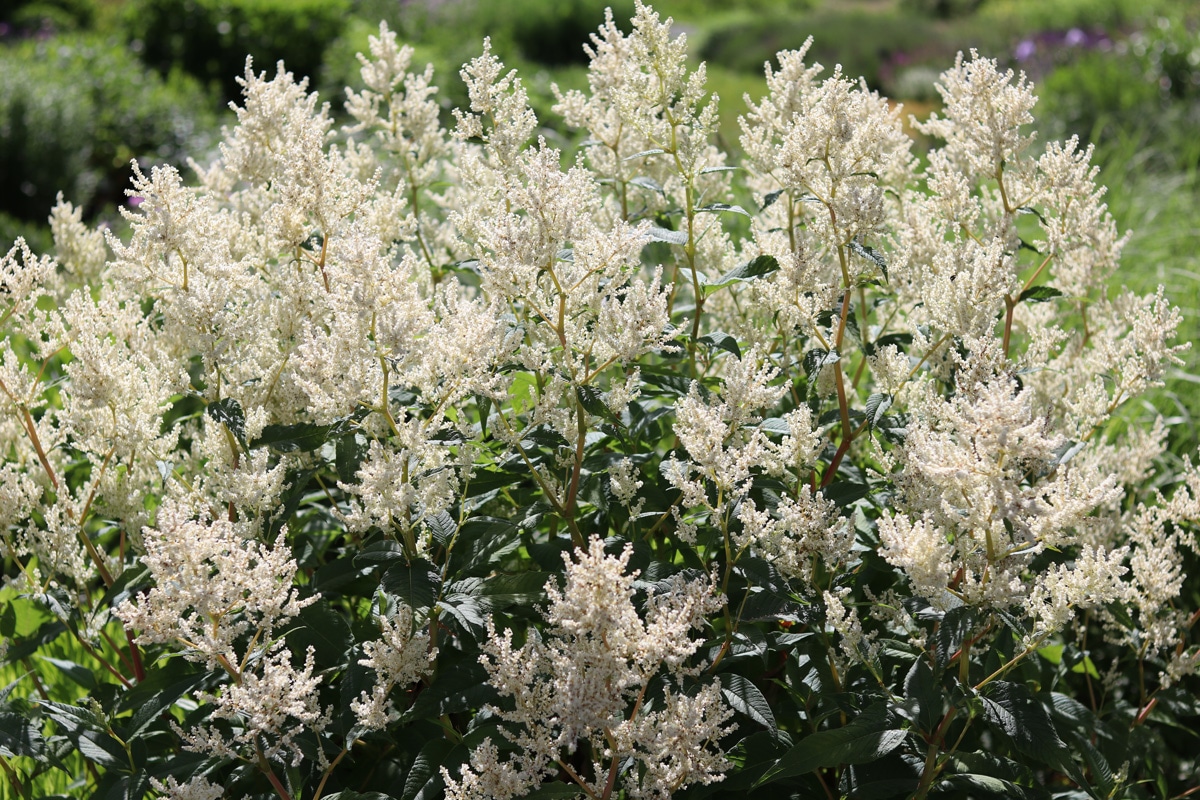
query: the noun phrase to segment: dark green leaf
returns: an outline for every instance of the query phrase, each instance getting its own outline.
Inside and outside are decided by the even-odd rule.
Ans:
[[[6,711],[0,713],[0,755],[9,758],[20,756],[28,757],[44,762],[45,743],[40,730],[40,726],[18,714]]]
[[[352,642],[352,637],[348,621],[324,600],[319,600],[301,610],[286,638],[293,653],[305,653],[310,646],[314,649],[315,663],[322,670],[342,666]]]
[[[335,464],[339,480],[350,485],[356,481],[357,473],[368,452],[369,448],[366,439],[355,434],[347,434],[336,439]]]
[[[741,352],[738,346],[737,340],[732,336],[722,331],[716,331],[700,337],[697,341],[708,346],[724,350],[741,359]]]
[[[268,425],[264,427],[259,438],[250,444],[252,448],[268,447],[276,452],[283,453],[312,451],[321,447],[328,439],[331,426],[325,426],[308,423],[298,423],[289,425]]]
[[[967,606],[960,606],[947,611],[937,626],[934,639],[935,643],[935,666],[939,673],[947,668],[952,658],[958,654],[963,642],[970,634],[975,621],[973,612]]]
[[[918,657],[906,676],[904,685],[905,697],[913,706],[913,721],[923,733],[932,734],[941,720],[943,712],[942,693],[931,668],[924,658]]]
[[[629,183],[661,194],[665,191],[658,182],[651,178],[646,176],[639,176],[630,180]]]
[[[213,420],[226,426],[241,445],[244,450],[248,449],[245,439],[245,415],[239,402],[234,398],[224,398],[207,405],[206,412]]]
[[[362,793],[351,790],[344,790],[339,792],[322,796],[327,800],[395,800],[394,796],[378,792],[372,792]]]
[[[435,567],[428,561],[418,559],[409,564],[394,564],[384,573],[381,583],[383,589],[396,597],[414,610],[432,607],[437,598],[440,577]]]
[[[447,511],[441,511],[437,515],[425,518],[424,523],[435,541],[444,547],[448,545],[458,530],[458,523]]]
[[[686,232],[674,231],[668,229],[655,226],[651,226],[646,229],[649,238],[653,241],[657,241],[666,242],[671,244],[684,245],[688,243],[688,236]]]
[[[760,210],[764,211],[778,200],[785,192],[785,190],[776,190],[765,195]]]
[[[759,724],[771,731],[777,730],[777,725],[768,701],[756,685],[744,676],[733,673],[721,673],[718,677],[720,681],[723,695],[731,707],[746,715]]]
[[[987,775],[975,774],[956,774],[948,776],[939,782],[938,789],[949,791],[966,792],[969,797],[978,795],[1005,798],[1025,798],[1026,794],[1020,787],[1009,781]]]
[[[107,733],[96,731],[90,731],[80,735],[75,743],[81,755],[93,762],[107,768],[129,768],[130,764],[127,755],[119,742]]]
[[[870,395],[866,403],[865,413],[869,429],[873,429],[883,417],[886,412],[892,405],[893,399],[890,394],[877,392]]]
[[[871,247],[863,244],[853,239],[849,244],[851,251],[860,256],[870,261],[881,270],[885,279],[888,277],[888,267],[885,259],[875,250]]]
[[[545,584],[551,578],[551,573],[536,571],[508,574],[501,574],[486,578],[480,584],[477,596],[482,599],[490,610],[500,610],[512,605],[533,606],[545,599]]]
[[[740,206],[723,203],[713,203],[708,205],[696,208],[696,212],[723,213],[736,213],[749,217],[753,216]]]
[[[804,355],[803,366],[806,375],[810,381],[818,374],[823,367],[837,363],[840,359],[840,355],[837,350],[827,350],[818,348],[809,351]]]
[[[445,738],[434,738],[427,742],[421,749],[405,777],[401,800],[415,800],[419,797],[426,797],[425,790],[435,788],[441,784],[439,768],[445,764],[446,757],[456,746]]]
[[[902,729],[889,728],[887,715],[882,706],[873,706],[842,728],[822,731],[809,735],[784,754],[759,782],[759,785],[779,779],[803,774],[817,769],[835,767],[845,764],[861,764],[876,761],[899,747],[908,734]]]
[[[1031,302],[1044,302],[1054,298],[1063,296],[1063,292],[1056,288],[1045,285],[1028,288],[1022,292],[1018,298],[1018,302],[1026,301]]]

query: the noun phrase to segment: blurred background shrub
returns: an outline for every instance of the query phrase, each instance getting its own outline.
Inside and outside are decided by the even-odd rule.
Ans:
[[[146,63],[166,74],[178,67],[208,84],[215,84],[227,100],[240,96],[236,78],[243,76],[247,54],[253,57],[256,70],[273,74],[276,61],[284,60],[289,70],[302,77],[318,74],[326,49],[340,34],[350,8],[349,0],[134,0],[125,6],[124,33]]]
[[[0,224],[0,241],[19,220],[44,222],[58,191],[92,216],[99,208],[122,203],[129,180],[131,159],[179,164],[205,145],[215,126],[214,100],[195,80],[174,69],[164,77],[144,65],[123,45],[91,35],[70,34],[44,39],[28,39],[0,48],[0,190],[0,210],[9,220]]]

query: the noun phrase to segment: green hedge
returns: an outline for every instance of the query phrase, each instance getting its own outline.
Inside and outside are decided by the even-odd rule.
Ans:
[[[185,153],[202,155],[207,137],[215,127],[211,99],[195,81],[176,72],[165,78],[146,68],[123,46],[91,37],[62,36],[44,41],[25,41],[0,49],[0,212],[20,219],[44,221],[58,191],[91,212],[103,204],[123,201],[132,158],[181,163]]]
[[[240,93],[235,78],[243,73],[247,54],[253,57],[256,69],[273,72],[275,63],[281,59],[296,76],[314,76],[319,73],[326,47],[340,35],[350,8],[349,0],[133,0],[126,10],[126,29],[132,41],[139,42],[144,60],[165,73],[176,65],[206,82],[218,84],[226,98],[236,98]]]

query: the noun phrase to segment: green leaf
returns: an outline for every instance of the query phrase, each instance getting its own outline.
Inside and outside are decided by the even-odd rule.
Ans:
[[[688,243],[688,236],[686,232],[669,230],[665,228],[654,226],[650,226],[645,229],[651,241],[657,241],[666,242],[671,244],[684,245]]]
[[[10,639],[15,635],[16,627],[16,612],[14,604],[6,601],[0,609],[0,638],[6,639]]]
[[[702,344],[724,350],[732,354],[740,360],[742,356],[736,339],[729,334],[722,331],[716,331],[700,337],[696,340]]]
[[[914,662],[905,679],[904,687],[905,697],[914,707],[910,709],[913,713],[913,721],[922,733],[933,734],[943,715],[943,702],[941,690],[932,669],[924,657],[918,657]]]
[[[748,281],[774,273],[780,269],[779,261],[773,256],[766,254],[761,254],[756,257],[722,275],[717,281],[704,288],[710,293],[738,281]]]
[[[455,749],[455,745],[446,739],[438,737],[430,740],[423,746],[410,767],[405,779],[401,800],[415,800],[419,797],[429,797],[435,789],[441,785],[439,768],[446,763],[446,757]],[[427,795],[426,789],[431,790]]]
[[[880,269],[886,281],[888,277],[888,267],[885,259],[874,249],[853,239],[848,246],[851,251],[871,262]]]
[[[447,511],[442,511],[431,517],[426,517],[423,521],[435,541],[444,547],[448,545],[458,530],[458,522]]]
[[[890,394],[877,392],[870,395],[866,403],[865,411],[868,428],[873,430],[883,417],[885,413],[892,405],[893,399]]]
[[[666,152],[664,149],[658,148],[646,150],[624,157],[622,160],[627,161],[647,156],[661,154]]]
[[[764,211],[778,200],[781,196],[785,194],[785,190],[779,190],[768,193],[764,197],[763,202],[760,207],[760,211]]]
[[[974,615],[968,606],[959,606],[946,612],[938,624],[935,632],[934,643],[935,666],[939,673],[947,668],[951,659],[959,652],[963,642],[970,634],[975,622]]]
[[[809,351],[804,355],[803,366],[806,375],[810,381],[818,374],[823,367],[837,363],[840,359],[840,355],[836,349],[832,350],[827,350],[818,348]]]
[[[206,412],[210,418],[217,422],[225,425],[235,437],[244,450],[248,449],[245,437],[245,415],[240,403],[234,398],[225,398],[208,404],[206,408]]]
[[[622,422],[613,412],[604,400],[604,396],[601,390],[591,385],[576,385],[576,396],[586,412],[609,421],[616,425],[623,426]]]
[[[1046,709],[1026,685],[1004,681],[994,681],[985,688],[985,694],[981,696],[985,720],[1005,733],[1022,753],[1052,767],[1065,774],[1094,797],[1099,797],[1072,758],[1070,752],[1058,734]]]
[[[129,768],[130,764],[127,755],[119,742],[109,734],[97,731],[90,731],[81,735],[75,743],[81,755],[93,762],[107,768]]]
[[[39,725],[18,714],[6,711],[0,713],[0,754],[7,758],[21,756],[30,757],[42,763],[45,759],[45,742],[42,736]]]
[[[355,484],[358,471],[369,450],[366,439],[356,434],[350,434],[340,437],[336,440],[335,459],[335,466],[339,480],[347,484]]]
[[[264,427],[259,438],[250,444],[252,448],[268,447],[277,453],[307,452],[319,449],[328,439],[330,427],[306,423],[298,423],[287,425],[268,425]]]
[[[448,666],[442,664],[433,683],[419,694],[411,707],[401,717],[402,722],[420,719],[436,719],[446,713],[457,713],[480,707],[498,696],[496,691],[488,682],[488,676],[484,667],[472,658],[466,658]]]
[[[1054,298],[1063,296],[1063,292],[1056,288],[1046,285],[1042,285],[1029,288],[1022,292],[1018,298],[1018,302],[1026,301],[1031,302],[1045,302]]]
[[[483,600],[489,609],[495,611],[514,605],[533,606],[545,600],[545,586],[553,573],[537,571],[528,571],[511,574],[500,574],[484,579],[479,587],[477,596]]]
[[[313,648],[316,665],[321,669],[342,667],[353,640],[349,624],[343,616],[332,608],[327,601],[322,599],[302,609],[294,622],[295,627],[287,633],[286,639],[291,650],[296,653],[305,653],[309,646]]]
[[[768,701],[756,685],[744,676],[733,673],[722,673],[718,676],[722,689],[722,694],[731,707],[746,715],[759,724],[773,732],[777,730],[777,725]]]
[[[698,213],[704,212],[709,213],[735,213],[743,215],[747,217],[752,217],[752,215],[739,205],[734,205],[723,203],[714,203],[694,209]]]
[[[95,689],[97,685],[95,675],[91,670],[71,661],[44,656],[39,656],[40,659],[53,665],[73,681],[85,689],[91,691]]]
[[[409,564],[395,564],[384,573],[381,583],[383,590],[396,597],[414,610],[432,607],[437,598],[440,576],[434,565],[424,560],[418,559]]]
[[[629,183],[660,194],[664,193],[663,187],[658,182],[651,178],[646,176],[638,176],[630,180]]]
[[[974,796],[978,794],[1003,798],[1026,798],[1024,790],[1010,781],[982,774],[956,774],[945,777],[938,785],[938,790],[966,792],[968,796]]]
[[[768,772],[759,780],[758,785],[824,768],[836,767],[846,764],[863,764],[878,760],[900,746],[908,735],[906,731],[888,727],[888,717],[881,704],[869,708],[844,727],[815,733],[805,738],[784,754]]]
[[[717,166],[715,167],[708,167],[701,170],[699,174],[702,175],[719,172],[732,171],[737,171],[741,169],[740,167],[732,166]]]

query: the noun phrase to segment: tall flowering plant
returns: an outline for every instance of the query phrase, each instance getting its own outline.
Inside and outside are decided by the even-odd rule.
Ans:
[[[247,66],[236,124],[189,184],[172,168],[135,169],[127,237],[88,229],[68,201],[53,210],[54,255],[36,256],[20,241],[3,257],[0,357],[0,526],[4,565],[0,756],[7,796],[171,797],[412,798],[926,797],[1171,797],[1195,791],[1196,758],[1173,730],[1198,713],[1195,591],[1184,586],[1200,513],[1200,471],[1166,459],[1164,422],[1142,429],[1127,408],[1179,361],[1178,313],[1163,296],[1109,290],[1124,241],[1106,210],[1088,151],[1073,141],[1034,146],[1031,86],[972,52],[941,76],[942,110],[916,127],[938,144],[920,162],[896,106],[843,75],[782,51],[742,123],[740,164],[713,145],[717,106],[668,21],[641,4],[627,34],[610,18],[593,38],[588,90],[557,92],[555,111],[586,140],[573,161],[542,140],[521,82],[488,49],[462,69],[471,102],[443,129],[432,75],[381,25],[341,125],[281,63],[272,78]]]

